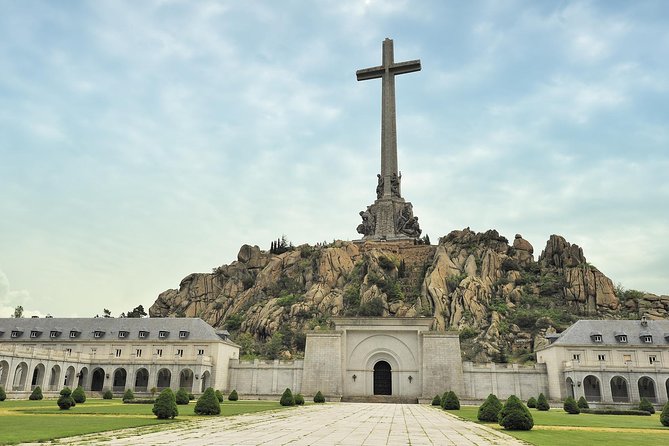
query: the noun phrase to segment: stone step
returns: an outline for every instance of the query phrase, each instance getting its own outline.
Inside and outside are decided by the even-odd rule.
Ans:
[[[345,396],[341,398],[341,402],[366,403],[376,403],[399,404],[418,404],[418,398],[412,397],[405,397],[382,395],[372,395],[368,396]]]

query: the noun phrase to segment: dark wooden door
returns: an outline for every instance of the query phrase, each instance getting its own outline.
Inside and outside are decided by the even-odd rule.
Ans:
[[[385,361],[378,361],[374,366],[374,395],[392,395],[392,389],[391,366]]]

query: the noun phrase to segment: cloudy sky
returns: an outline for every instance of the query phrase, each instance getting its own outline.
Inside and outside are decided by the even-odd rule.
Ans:
[[[108,307],[114,315],[139,305],[150,306],[161,291],[177,287],[183,276],[232,262],[244,242],[268,249],[271,240],[284,234],[296,244],[357,238],[358,212],[373,201],[379,163],[380,81],[356,82],[354,71],[381,63],[381,43],[386,36],[394,39],[396,61],[421,58],[423,71],[397,77],[398,146],[404,193],[433,242],[453,229],[496,230],[510,239],[520,232],[540,253],[551,233],[583,246],[587,260],[624,287],[669,295],[669,4],[665,1],[406,1],[396,0],[270,1],[0,1],[0,316],[7,317],[19,303],[30,313],[90,317]]]

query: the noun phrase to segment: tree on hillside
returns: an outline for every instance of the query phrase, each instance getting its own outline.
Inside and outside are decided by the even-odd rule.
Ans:
[[[143,305],[139,305],[132,310],[127,312],[125,317],[130,318],[139,318],[147,316],[147,314],[144,309]]]

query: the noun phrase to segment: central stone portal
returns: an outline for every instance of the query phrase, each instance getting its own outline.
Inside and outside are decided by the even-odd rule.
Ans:
[[[401,193],[401,174],[398,170],[395,94],[395,76],[402,74],[421,70],[420,60],[394,63],[393,42],[390,38],[386,38],[383,43],[382,65],[356,71],[358,81],[382,78],[382,115],[381,138],[381,173],[377,174],[376,201],[365,210],[360,212],[362,222],[357,228],[357,232],[363,235],[363,240],[396,240],[417,239],[421,233],[417,218],[413,214],[412,204],[403,199]]]

